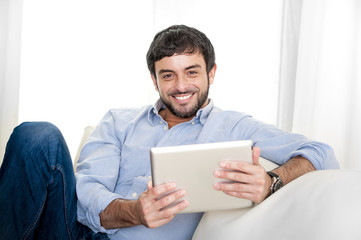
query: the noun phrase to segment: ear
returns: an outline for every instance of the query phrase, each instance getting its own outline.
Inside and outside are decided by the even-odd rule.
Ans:
[[[159,92],[157,81],[156,77],[155,76],[154,77],[152,73],[151,76],[155,89],[155,90]]]
[[[217,65],[215,64],[213,68],[210,70],[209,74],[208,78],[209,76],[209,83],[210,85],[213,84],[215,76],[215,74],[217,69]]]

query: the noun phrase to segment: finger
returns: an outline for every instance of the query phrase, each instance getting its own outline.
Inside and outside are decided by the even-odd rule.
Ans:
[[[249,184],[235,183],[215,183],[214,186],[215,189],[220,191],[239,192],[246,192],[250,193],[255,191],[255,186]]]
[[[156,228],[161,226],[171,221],[174,217],[175,216],[171,216],[171,217],[159,219],[153,221],[147,222],[146,221],[144,225],[149,228]]]
[[[182,189],[183,190],[178,190],[174,192],[161,197],[162,198],[158,199],[157,200],[154,204],[154,206],[158,209],[162,209],[174,203],[182,198],[186,195],[186,191]]]
[[[259,147],[254,147],[253,150],[253,164],[255,165],[259,165],[260,149]]]
[[[253,175],[257,173],[258,173],[257,166],[256,166],[252,164],[240,161],[227,161],[225,162],[221,162],[220,164],[220,168],[221,166],[222,170],[217,170],[215,171],[216,175],[223,170],[230,170],[229,172],[239,172],[248,174]],[[222,172],[228,172],[226,171],[225,171]]]
[[[187,207],[188,205],[189,207],[189,201],[185,200],[178,203],[173,206],[164,208],[159,211],[154,212],[151,214],[145,217],[145,221],[144,225],[150,228],[153,228],[158,227],[167,223],[172,219],[174,218],[175,214],[181,211]]]
[[[218,170],[214,172],[214,175],[215,177],[229,180],[237,182],[245,183],[249,183],[252,182],[252,175],[251,175],[236,171],[226,171]]]
[[[234,192],[228,191],[230,192],[224,192],[225,194],[235,197],[246,199],[250,200],[256,203],[260,203],[261,201],[261,199],[257,196],[255,194],[246,192]]]
[[[161,210],[159,213],[162,218],[168,218],[173,216],[177,213],[181,211],[187,207],[189,206],[189,201],[185,200],[182,200],[176,204],[169,207],[167,207]]]
[[[224,193],[228,195],[236,197],[250,200],[256,203],[258,203],[262,202],[265,198],[266,197],[259,193],[257,193],[241,192],[237,192],[225,191]]]
[[[150,191],[153,187],[152,181],[148,181],[147,186],[148,191]]]
[[[155,199],[159,197],[159,196],[164,194],[175,190],[176,188],[176,184],[171,182],[172,183],[167,183],[161,184],[151,188],[149,192],[151,198]]]
[[[154,208],[154,206],[152,206],[160,197],[168,192],[175,191],[176,187],[176,184],[174,183],[167,183],[156,186],[153,187],[150,181],[147,185],[148,191],[144,192],[140,195],[139,199],[144,209],[150,208]]]

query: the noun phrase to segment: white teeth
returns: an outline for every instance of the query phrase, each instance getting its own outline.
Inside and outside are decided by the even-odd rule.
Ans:
[[[193,95],[191,94],[184,96],[175,96],[176,99],[180,100],[184,100],[189,98]]]

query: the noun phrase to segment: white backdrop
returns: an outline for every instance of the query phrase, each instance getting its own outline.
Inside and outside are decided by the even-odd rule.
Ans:
[[[286,127],[290,130],[304,134],[310,138],[319,140],[328,143],[334,148],[336,156],[343,168],[349,168],[361,170],[361,162],[358,150],[361,143],[360,139],[361,133],[361,59],[361,0],[290,0],[285,2],[285,18],[283,32],[281,78],[280,111],[279,122],[282,127]]]
[[[22,0],[0,0],[0,164],[2,163],[5,146],[13,128],[18,124],[19,91],[20,77],[20,57],[21,35],[22,13]]]
[[[146,66],[145,54],[155,33],[173,24],[184,24],[196,27],[205,33],[212,41],[216,51],[216,60],[218,67],[215,82],[210,91],[210,95],[215,101],[216,105],[222,108],[246,112],[263,121],[276,124],[277,113],[280,37],[282,10],[282,1],[254,0],[256,1],[236,0],[221,1],[215,0],[137,0],[131,1],[101,0],[33,0],[24,2],[23,17],[19,122],[26,121],[49,121],[57,125],[63,133],[74,157],[84,126],[96,124],[107,110],[114,107],[134,107],[155,103],[157,96]]]
[[[219,107],[246,112],[263,121],[276,124],[283,129],[302,133],[308,137],[329,143],[335,150],[336,155],[343,168],[361,169],[361,162],[358,158],[361,130],[360,68],[361,2],[357,0],[279,0],[275,1],[259,0],[252,1],[240,0],[229,1],[203,0],[137,0],[133,1],[99,0],[35,0],[29,1],[15,0],[0,0],[0,160],[3,154],[6,142],[13,127],[23,121],[49,121],[54,123],[63,131],[73,157],[85,125],[95,125],[105,112],[111,107],[132,107],[154,103],[157,97],[150,80],[145,61],[145,54],[154,34],[169,25],[182,23],[199,28],[209,36],[215,46],[218,68],[215,84],[211,88],[210,95]],[[20,105],[19,100],[19,79],[20,83]]]

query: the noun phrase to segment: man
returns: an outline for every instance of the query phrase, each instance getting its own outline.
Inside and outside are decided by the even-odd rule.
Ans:
[[[111,109],[103,118],[83,148],[76,168],[77,214],[78,224],[75,218],[74,178],[71,167],[71,161],[64,142],[58,130],[54,126],[44,123],[25,123],[18,127],[10,138],[0,175],[0,190],[12,196],[0,199],[0,210],[5,213],[0,220],[0,232],[10,231],[9,237],[21,238],[25,237],[72,238],[86,237],[96,239],[191,239],[203,213],[176,214],[188,206],[188,201],[182,201],[169,208],[164,208],[186,195],[186,189],[175,191],[177,183],[168,183],[153,187],[150,182],[151,177],[149,151],[151,147],[251,139],[254,143],[253,164],[226,161],[220,163],[221,170],[213,172],[215,177],[232,180],[237,183],[219,183],[214,185],[215,189],[231,196],[249,199],[257,203],[261,202],[281,186],[310,171],[338,167],[331,148],[324,144],[309,140],[302,136],[284,132],[272,126],[263,124],[242,113],[221,110],[215,107],[213,101],[208,98],[208,90],[214,79],[217,69],[213,47],[208,38],[198,30],[182,25],[176,25],[162,31],[155,36],[147,54],[147,62],[154,85],[160,96],[160,100],[153,106],[148,106],[136,109]],[[282,165],[269,174],[257,163],[260,155]],[[167,192],[174,192],[164,197],[160,197]]]

